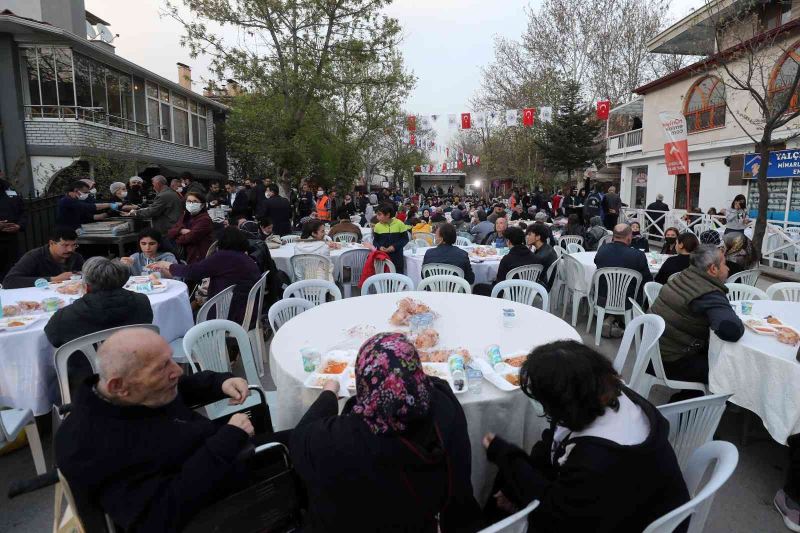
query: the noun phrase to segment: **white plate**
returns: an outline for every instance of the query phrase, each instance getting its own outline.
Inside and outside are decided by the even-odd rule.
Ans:
[[[484,378],[502,391],[511,391],[518,390],[520,386],[516,386],[507,381],[502,375],[493,369],[485,357],[478,357],[473,359],[473,363],[483,374]]]
[[[129,291],[147,295],[163,293],[169,289],[169,280],[160,279],[162,286],[158,287],[154,287],[151,291],[140,291],[135,289],[135,283],[130,282],[126,283],[124,288]]]
[[[0,329],[7,331],[17,331],[26,329],[45,315],[43,314],[39,314],[37,315],[26,315],[0,318]],[[9,326],[9,323],[22,322],[22,325],[14,326]]]
[[[466,370],[465,373],[465,381],[462,390],[457,390],[454,385],[453,377],[450,371],[448,363],[428,363],[422,362],[423,370],[427,370],[426,375],[433,375],[447,381],[452,391],[456,394],[462,394],[466,392],[468,388],[468,384],[466,378]]]

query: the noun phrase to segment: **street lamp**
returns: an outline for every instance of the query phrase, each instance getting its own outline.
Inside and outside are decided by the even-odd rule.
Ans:
[[[481,185],[481,180],[477,179],[473,182],[473,186],[476,188],[479,188]]]

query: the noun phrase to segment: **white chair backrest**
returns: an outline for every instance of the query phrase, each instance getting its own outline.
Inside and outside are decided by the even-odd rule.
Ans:
[[[364,283],[361,290],[361,295],[366,295],[370,293],[370,289],[374,289],[376,294],[392,293],[399,292],[414,291],[414,287],[413,280],[409,277],[402,274],[392,273],[385,273],[383,274],[377,274],[369,277]]]
[[[663,286],[662,284],[653,281],[645,283],[645,284],[643,289],[649,305],[650,307],[655,302],[660,291]]]
[[[568,254],[575,253],[584,252],[585,250],[582,246],[582,245],[575,243],[568,243],[566,247],[566,251]]]
[[[316,305],[325,304],[328,294],[331,294],[335,300],[340,300],[342,296],[341,292],[337,286],[333,283],[325,280],[304,280],[290,284],[284,291],[283,298],[301,298],[310,301]]]
[[[391,260],[387,259],[386,260],[376,259],[373,263],[375,273],[396,273],[396,268],[394,264]]]
[[[738,452],[735,446],[729,442],[719,441],[711,441],[697,449],[691,457],[684,472],[684,478],[691,497],[690,501],[658,519],[645,528],[644,533],[672,533],[687,517],[692,516],[687,533],[702,533],[715,494],[730,477],[734,471],[738,462]],[[709,467],[712,468],[710,477],[701,489],[700,483]]]
[[[642,316],[646,314],[639,304],[633,298],[629,297],[628,300],[631,305],[631,316],[634,317]]]
[[[598,250],[604,245],[612,241],[613,237],[611,234],[607,234],[598,241],[597,248]]]
[[[316,254],[299,254],[291,257],[290,261],[294,275],[294,281],[300,281],[310,279],[327,279],[328,273],[332,272],[332,261],[327,257]]]
[[[457,231],[457,236],[467,240],[469,244],[473,244],[474,240],[474,236],[468,232],[464,231],[459,231],[458,233]]]
[[[549,284],[551,280],[555,281],[553,276],[554,272],[558,271],[559,267],[563,262],[560,255],[548,268],[545,274],[544,282]]]
[[[586,293],[591,288],[587,286],[586,275],[584,266],[576,259],[568,254],[566,254],[561,256],[564,262],[565,272],[565,281],[568,289]]]
[[[752,269],[748,270],[744,270],[735,274],[730,275],[726,283],[739,283],[749,285],[755,287],[758,279],[760,275],[761,271],[757,269]]]
[[[411,242],[414,242],[418,247],[423,248],[430,247],[433,245],[426,240],[421,238],[416,238],[411,240]]]
[[[294,243],[300,240],[300,236],[298,235],[286,235],[281,237],[281,241],[283,244]]]
[[[728,289],[727,297],[730,302],[745,300],[769,300],[768,294],[754,286],[741,283],[727,283],[725,284]]]
[[[638,348],[635,348],[635,360],[628,384],[631,389],[639,393],[641,389],[640,382],[654,353],[658,348],[658,342],[665,329],[665,322],[662,317],[652,314],[643,314],[632,319],[625,328],[622,340],[613,364],[614,368],[621,376],[626,362],[637,335],[639,339]]]
[[[538,282],[543,270],[543,265],[539,264],[533,264],[529,265],[524,265],[510,270],[506,276],[506,280],[516,279],[520,279],[534,282]]]
[[[766,293],[771,300],[779,300],[795,302],[800,302],[800,283],[794,282],[782,282],[773,284],[767,288]]]
[[[300,298],[284,298],[274,303],[270,308],[268,312],[268,319],[271,329],[276,332],[287,322],[296,316],[305,311],[314,307],[314,303],[308,300]]]
[[[358,241],[358,235],[354,233],[348,232],[343,232],[342,233],[338,233],[331,239],[335,242],[352,243]]]
[[[628,297],[627,292],[631,283],[635,283],[634,290],[634,294],[638,293],[640,284],[642,279],[642,275],[636,271],[624,268],[600,268],[595,271],[592,280],[592,298],[593,304],[596,304],[601,280],[604,280],[606,285],[606,300],[603,307],[608,311],[621,313],[625,311],[626,302]]]
[[[521,279],[507,279],[496,284],[491,291],[491,297],[499,297],[502,292],[502,298],[522,304],[533,306],[537,295],[541,296],[543,310],[549,312],[549,295],[544,287],[538,283]]]
[[[715,394],[658,406],[659,411],[669,422],[669,440],[675,452],[679,466],[683,470],[692,454],[699,447],[712,440],[726,406],[727,401],[733,394]]]
[[[441,275],[437,276],[431,276],[421,280],[417,287],[417,291],[449,292],[471,294],[471,286],[464,278],[448,275]]]
[[[575,235],[566,235],[558,238],[558,243],[559,247],[565,248],[568,244],[572,243],[577,244],[582,246],[583,242],[583,237]]]
[[[266,271],[261,277],[253,286],[249,292],[246,307],[244,318],[241,325],[248,331],[259,326],[263,311],[264,294],[266,287],[267,276],[270,271]],[[256,319],[256,323],[251,325],[254,316]]]
[[[151,330],[156,333],[160,332],[158,326],[150,324],[124,326],[103,330],[80,337],[64,344],[54,352],[54,365],[63,406],[71,402],[71,392],[69,387],[68,364],[69,359],[77,352],[82,352],[86,357],[95,373],[98,369],[97,360],[97,350],[102,343],[115,333],[132,328],[142,328]]]
[[[211,310],[215,310],[214,318],[221,319],[228,319],[233,293],[235,286],[231,285],[207,300],[199,310],[196,317],[196,323],[206,321]]]
[[[456,239],[455,245],[460,246],[468,246],[472,245],[472,241],[466,238],[467,237],[457,236]]]
[[[427,246],[433,246],[435,241],[435,237],[433,233],[417,231],[412,233],[412,238],[416,240],[420,239],[426,241]]]
[[[464,278],[464,272],[462,268],[453,265],[441,263],[430,263],[422,266],[421,273],[421,278],[425,278],[431,276],[446,275],[450,275]]]
[[[369,249],[363,248],[355,248],[357,249],[347,250],[342,253],[339,258],[339,269],[335,278],[341,282],[344,282],[343,277],[343,270],[346,266],[350,269],[350,285],[357,285],[360,280],[364,266],[370,253]]]
[[[539,504],[539,500],[533,500],[528,506],[514,514],[490,526],[479,531],[478,533],[526,533],[528,529],[528,516]]]

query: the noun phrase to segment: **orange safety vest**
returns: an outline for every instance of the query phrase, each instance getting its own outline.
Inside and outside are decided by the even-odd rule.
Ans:
[[[323,197],[318,200],[316,204],[316,209],[318,217],[321,220],[329,221],[331,220],[329,207],[328,209],[329,198],[327,195],[323,195]]]

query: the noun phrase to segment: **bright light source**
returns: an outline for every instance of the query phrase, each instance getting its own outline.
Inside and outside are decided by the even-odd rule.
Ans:
[[[481,180],[476,180],[473,182],[473,186],[476,187],[480,187],[481,183]]]

